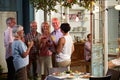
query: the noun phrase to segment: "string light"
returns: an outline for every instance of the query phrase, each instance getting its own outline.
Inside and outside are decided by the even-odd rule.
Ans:
[[[79,17],[80,16],[76,15],[76,19],[75,19],[77,23],[79,21]]]
[[[65,13],[63,13],[62,18],[63,19],[67,18],[65,17]]]
[[[115,6],[116,11],[117,10],[120,10],[120,5],[119,4]]]

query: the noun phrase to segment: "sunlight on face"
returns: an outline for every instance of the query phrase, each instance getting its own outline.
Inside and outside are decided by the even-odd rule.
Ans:
[[[54,18],[52,21],[52,25],[55,30],[59,29],[59,23],[58,19]]]
[[[43,23],[42,26],[42,32],[45,33],[49,33],[50,32],[49,28],[49,24],[47,23]]]

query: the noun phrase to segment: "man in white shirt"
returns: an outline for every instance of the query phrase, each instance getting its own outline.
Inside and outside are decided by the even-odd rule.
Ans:
[[[14,39],[13,35],[12,34],[12,30],[13,28],[16,24],[15,18],[11,17],[10,17],[6,19],[7,28],[4,32],[4,43],[6,54],[6,60],[8,71],[8,73],[7,80],[14,80],[15,76],[15,71],[13,63],[12,50],[12,49],[11,45]]]

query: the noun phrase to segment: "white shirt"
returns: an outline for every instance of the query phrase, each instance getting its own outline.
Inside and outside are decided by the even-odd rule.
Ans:
[[[71,62],[71,57],[72,51],[73,41],[71,36],[69,35],[65,36],[63,36],[65,39],[65,43],[62,50],[59,54],[56,55],[56,60],[57,62],[61,62],[66,60],[70,60]]]
[[[12,55],[12,54],[9,50],[11,42],[12,43],[14,39],[14,38],[12,34],[12,29],[13,28],[9,27],[5,30],[4,35],[4,45],[6,49],[6,59]]]

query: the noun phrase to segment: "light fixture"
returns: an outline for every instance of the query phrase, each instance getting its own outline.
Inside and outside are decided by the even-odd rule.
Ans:
[[[78,12],[76,15],[75,21],[77,22],[80,21],[81,12]]]
[[[78,22],[79,21],[79,17],[77,13],[75,21]]]
[[[120,10],[120,5],[115,5],[115,9],[117,10]]]
[[[116,7],[115,8],[116,10],[120,10],[120,7],[119,0],[118,0],[118,4],[114,6]]]
[[[65,13],[63,13],[62,18],[63,19],[67,18],[65,17]]]

